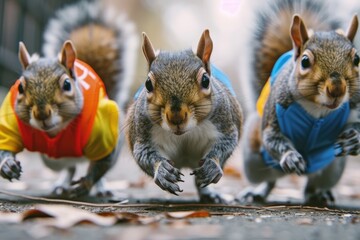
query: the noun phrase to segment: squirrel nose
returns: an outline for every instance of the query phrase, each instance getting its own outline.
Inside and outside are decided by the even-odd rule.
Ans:
[[[187,112],[183,111],[177,111],[175,112],[171,112],[166,114],[167,120],[174,125],[179,125],[186,121],[187,116]]]
[[[335,98],[340,97],[344,95],[346,91],[346,83],[344,79],[342,79],[340,74],[336,72],[330,74],[330,79],[327,81],[326,86],[326,92],[328,96]]]
[[[173,96],[169,99],[171,100],[166,105],[165,107],[166,119],[170,124],[178,126],[182,124],[187,121],[188,109],[187,105],[183,103],[182,102],[179,97]]]
[[[46,106],[34,106],[32,111],[33,113],[34,118],[40,121],[43,121],[47,119],[51,116],[51,110],[49,105],[44,105]]]

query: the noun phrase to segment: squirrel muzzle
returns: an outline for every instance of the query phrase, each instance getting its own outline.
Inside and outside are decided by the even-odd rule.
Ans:
[[[175,107],[171,104],[167,104],[165,107],[165,111],[164,111],[166,118],[166,120],[167,124],[172,131],[177,135],[181,135],[181,134],[185,133],[186,127],[188,120],[189,112],[188,108],[185,104],[181,104]]]
[[[326,92],[328,96],[328,97],[337,98],[344,96],[346,92],[346,81],[342,78],[340,74],[336,72],[334,72],[330,74],[330,78],[326,81],[325,88],[326,86]]]
[[[31,110],[30,125],[31,125],[35,128],[39,129],[46,132],[51,131],[61,130],[62,118],[56,114],[54,114],[54,112],[52,108],[49,104],[44,104],[46,105],[34,105]]]
[[[49,104],[45,104],[47,105],[39,106],[35,105],[32,109],[32,114],[37,121],[44,121],[51,117],[51,108]]]
[[[339,73],[335,72],[331,73],[329,78],[325,81],[325,91],[327,99],[327,103],[325,104],[328,108],[332,109],[336,108],[342,103],[343,99],[346,94],[347,85],[345,80]]]

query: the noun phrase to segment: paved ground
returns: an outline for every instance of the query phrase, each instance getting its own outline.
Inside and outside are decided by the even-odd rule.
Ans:
[[[0,239],[140,239],[270,239],[360,239],[360,180],[357,176],[360,165],[359,159],[350,159],[345,174],[335,191],[338,202],[334,209],[320,209],[301,206],[304,179],[295,176],[282,179],[270,197],[269,204],[262,206],[232,204],[228,206],[224,205],[209,205],[197,204],[197,194],[188,170],[184,172],[186,177],[183,186],[184,192],[178,197],[165,193],[140,171],[125,150],[117,165],[108,175],[108,188],[114,191],[114,198],[89,198],[80,200],[96,203],[106,203],[106,206],[88,206],[81,204],[69,204],[79,209],[83,209],[89,212],[104,212],[121,213],[128,212],[148,217],[152,223],[128,221],[123,221],[112,226],[104,227],[93,224],[82,224],[60,230],[56,228],[45,227],[37,221],[29,220],[19,223],[0,223]],[[56,178],[56,174],[45,168],[39,160],[36,154],[24,153],[19,156],[24,168],[24,174],[20,181],[11,183],[1,180],[0,191],[9,191],[13,193],[36,197],[44,197],[51,190],[51,185]],[[227,196],[229,200],[248,184],[241,174],[241,165],[237,156],[229,162],[225,177],[215,186],[217,190]],[[53,203],[0,194],[0,211],[20,213],[33,208],[37,204],[45,204],[53,206]],[[171,218],[163,214],[171,212],[196,211],[204,210],[211,216],[198,218],[186,217]],[[125,199],[128,203],[121,205],[110,205]]]

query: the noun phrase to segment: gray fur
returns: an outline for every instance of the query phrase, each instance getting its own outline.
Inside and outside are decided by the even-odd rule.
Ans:
[[[306,100],[306,109],[310,115],[319,110],[319,116],[324,117],[332,111],[324,108],[310,98],[314,95],[320,95],[317,84],[325,80],[335,72],[347,80],[346,87],[351,110],[351,115],[349,122],[340,135],[336,143],[342,147],[342,153],[326,168],[316,173],[309,175],[305,193],[305,202],[320,205],[333,203],[334,199],[330,190],[336,185],[343,172],[347,155],[356,155],[360,153],[360,126],[357,112],[359,108],[359,74],[352,64],[352,60],[349,56],[354,46],[346,37],[329,30],[325,32],[315,32],[302,47],[301,52],[308,48],[314,55],[316,67],[310,74],[302,78],[297,69],[300,59],[292,59],[280,71],[271,89],[270,95],[266,103],[262,120],[257,116],[250,116],[246,125],[243,143],[244,169],[247,177],[252,183],[261,183],[259,187],[252,190],[246,190],[239,195],[238,199],[246,199],[250,197],[254,200],[264,201],[275,185],[276,179],[290,173],[305,174],[306,163],[291,141],[281,133],[276,114],[276,104],[279,104],[285,108],[294,102],[298,102],[301,106]],[[274,160],[274,165],[279,163],[283,171],[276,170],[269,166],[265,165],[260,152],[261,148],[265,148]],[[292,2],[285,0],[274,2],[274,6],[278,5],[278,10],[287,10],[290,15],[294,13]],[[325,9],[319,6],[320,13],[311,7],[305,7],[302,12],[315,17],[328,14]],[[260,138],[261,146],[255,149],[248,143],[257,130],[261,132]],[[334,29],[338,19],[334,18],[322,23],[321,29]],[[305,91],[299,87],[303,80],[310,82]],[[262,50],[255,53],[257,59],[260,52],[269,52],[266,46],[261,46]],[[264,9],[265,13],[268,9],[269,14],[265,14],[265,18],[273,13],[275,8]],[[261,42],[266,38],[266,26],[262,31]],[[308,27],[315,23],[306,18],[304,22]],[[289,38],[289,32],[284,35],[278,34],[279,39]],[[277,21],[268,18],[268,27]],[[282,54],[290,49],[282,49]],[[274,61],[279,56],[273,55]],[[262,129],[255,129],[260,125]],[[351,76],[348,75],[351,68]],[[259,79],[257,83],[262,84]],[[316,26],[312,28],[317,30]],[[315,4],[323,4],[319,2]]]
[[[149,105],[147,98],[147,90],[144,88],[128,112],[127,127],[127,138],[134,157],[139,166],[145,173],[154,178],[155,183],[164,190],[174,194],[182,191],[177,184],[182,179],[180,169],[185,167],[193,169],[192,173],[195,177],[195,181],[202,201],[221,201],[218,195],[205,187],[212,183],[217,183],[223,174],[223,166],[237,145],[241,134],[242,120],[242,115],[240,107],[235,98],[224,85],[215,78],[211,77],[211,94],[209,99],[210,109],[209,113],[190,130],[179,136],[161,127],[161,114],[163,107],[159,106],[155,116],[150,116]],[[198,94],[198,84],[196,76],[200,68],[205,67],[201,60],[189,50],[175,52],[160,52],[150,67],[150,71],[155,75],[155,95],[160,94],[163,99],[170,99],[174,97],[183,103],[187,103],[192,109],[191,99]]]

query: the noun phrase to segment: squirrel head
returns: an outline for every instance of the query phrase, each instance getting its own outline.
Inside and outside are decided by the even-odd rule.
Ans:
[[[212,50],[212,42],[208,30],[205,30],[201,36],[197,49],[196,54],[189,50],[173,52],[160,51],[157,55],[147,35],[143,32],[143,43],[142,48],[148,63],[149,71],[145,84],[147,99],[147,109],[151,120],[155,123],[177,135],[183,134],[190,130],[207,117],[212,108],[212,103],[211,96],[212,90],[211,86],[212,84],[210,68],[210,58]]]
[[[300,16],[295,15],[291,26],[290,33],[292,39],[295,61],[295,87],[300,95],[299,97],[304,98],[317,104],[320,108],[330,110],[336,109],[351,98],[354,93],[358,95],[360,90],[359,77],[359,56],[352,42],[356,34],[358,26],[358,19],[356,15],[354,16],[346,34],[337,31],[319,32],[315,32],[310,34]]]
[[[79,89],[74,73],[74,62],[76,58],[75,48],[70,41],[66,41],[63,46],[58,59],[51,59],[43,58],[33,61],[30,57],[24,43],[19,42],[19,59],[23,69],[22,74],[19,80],[18,89],[18,93],[15,108],[16,113],[21,120],[35,128],[46,132],[50,135],[55,135],[61,130],[74,118],[82,111],[82,95]]]

